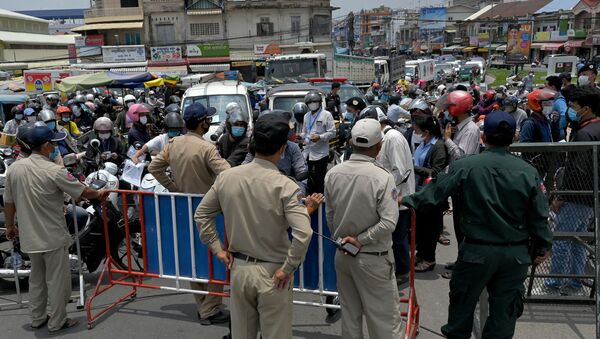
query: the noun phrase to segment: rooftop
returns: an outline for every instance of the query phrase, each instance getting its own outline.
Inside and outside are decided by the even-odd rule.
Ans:
[[[47,23],[49,21],[27,15],[15,12],[0,8],[0,17],[6,18],[17,19],[32,21]]]
[[[552,0],[528,0],[526,1],[518,1],[506,3],[501,3],[492,7],[486,12],[477,18],[479,19],[507,18],[516,17],[522,17],[536,13],[540,9],[552,2]]]
[[[57,9],[53,10],[47,9],[49,10],[34,10],[20,11],[17,13],[21,14],[47,20],[58,19],[84,19],[84,13],[85,9]]]

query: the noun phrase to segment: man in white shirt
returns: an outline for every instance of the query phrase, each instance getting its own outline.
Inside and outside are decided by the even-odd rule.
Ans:
[[[302,131],[302,135],[305,146],[305,154],[309,171],[308,184],[308,194],[324,192],[324,179],[326,174],[329,155],[329,141],[335,137],[336,133],[334,121],[331,113],[322,108],[322,97],[320,93],[316,92],[310,92],[306,95],[304,100],[310,111],[305,114]]]

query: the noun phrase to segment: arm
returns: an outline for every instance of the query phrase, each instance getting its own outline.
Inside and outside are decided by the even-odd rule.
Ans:
[[[136,164],[139,163],[139,157],[144,154],[148,152],[148,148],[147,144],[144,144],[141,149],[136,151],[136,153],[132,156],[131,160]]]
[[[70,121],[70,131],[73,137],[78,137],[81,133],[77,126],[77,124],[72,121]]]
[[[447,201],[448,197],[456,193],[461,183],[463,170],[458,168],[451,168],[449,173],[441,173],[436,179],[426,186],[420,191],[407,197],[403,197],[402,204],[408,207],[414,208],[416,210],[425,211],[440,205],[443,202]]]
[[[217,147],[213,147],[206,153],[208,158],[207,159],[209,167],[211,168],[213,172],[217,175],[226,170],[230,168],[231,168],[230,164],[220,156],[216,148]]]
[[[5,202],[4,205],[5,218],[6,236],[8,240],[12,240],[18,233],[18,231],[15,225],[16,206],[13,202],[9,203]]]
[[[335,137],[336,130],[335,129],[335,124],[332,116],[331,113],[327,112],[325,122],[325,129],[326,129],[325,133],[324,133],[319,136],[321,140],[328,142]]]
[[[479,146],[480,137],[480,133],[478,128],[468,129],[465,127],[464,131],[464,135],[461,136],[461,139],[457,145],[455,141],[450,138],[445,138],[445,144],[447,148],[450,159],[457,160],[466,155],[475,154]]]
[[[312,236],[312,229],[310,223],[310,219],[307,212],[307,208],[299,201],[298,196],[300,192],[296,185],[290,182],[282,197],[283,206],[286,219],[291,229],[292,241],[288,251],[287,257],[281,269],[286,274],[291,275],[303,261]]]
[[[435,178],[448,164],[448,156],[445,147],[441,146],[436,143],[433,149],[431,154],[429,163],[429,167],[415,167],[415,172],[419,175],[423,177],[431,177]]]
[[[519,142],[523,143],[532,142],[534,141],[533,133],[534,131],[534,125],[533,121],[529,120],[525,120],[522,125],[519,135]]]
[[[402,142],[394,138],[394,139],[389,140],[393,149],[393,152],[385,152],[388,156],[388,160],[391,165],[391,174],[393,175],[395,184],[397,187],[401,185],[401,182],[404,178],[404,173],[408,170],[413,168],[412,163],[408,164],[404,163],[401,156],[403,152]],[[399,137],[404,138],[403,135]]]
[[[155,177],[157,181],[171,192],[178,192],[179,190],[176,184],[165,172],[169,165],[169,153],[171,144],[166,146],[165,150],[153,159],[148,168],[149,172]]]
[[[197,225],[199,232],[201,241],[209,247],[214,254],[222,252],[223,250],[216,227],[215,217],[221,212],[221,208],[217,192],[214,184],[209,191],[205,195],[195,211],[194,219]]]
[[[244,160],[245,159],[248,152],[248,141],[247,139],[244,141],[240,142],[227,159],[227,161],[231,167],[241,165]]]
[[[295,179],[299,181],[305,180],[308,176],[308,169],[306,161],[297,145],[294,145],[292,152],[292,165],[294,173]],[[287,146],[291,148],[293,147]]]
[[[360,245],[367,245],[377,241],[384,236],[393,232],[396,226],[399,215],[398,205],[397,201],[392,198],[392,193],[396,188],[393,177],[389,174],[387,180],[377,193],[377,199],[379,202],[377,208],[377,212],[381,219],[374,225],[368,228],[356,237]]]
[[[248,152],[246,155],[246,156],[243,162],[241,163],[243,164],[247,164],[253,161],[254,157],[252,154],[253,153]]]

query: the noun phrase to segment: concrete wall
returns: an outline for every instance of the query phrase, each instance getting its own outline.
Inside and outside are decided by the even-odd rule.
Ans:
[[[0,46],[0,62],[17,62],[38,61],[48,59],[64,59],[68,57],[68,50],[66,46],[64,48],[56,49],[35,48],[33,49],[14,49],[8,48],[4,49]]]

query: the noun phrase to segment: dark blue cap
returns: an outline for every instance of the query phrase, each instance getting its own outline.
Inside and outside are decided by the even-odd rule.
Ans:
[[[483,129],[484,133],[488,134],[507,133],[514,133],[516,130],[516,121],[514,117],[510,114],[506,112],[502,111],[493,111],[487,115],[484,121],[484,125]],[[505,123],[507,127],[502,127],[503,123]]]
[[[216,113],[216,109],[212,107],[206,107],[200,103],[194,103],[184,109],[183,119],[187,121],[200,120],[212,116]]]
[[[29,134],[27,137],[27,139],[31,145],[35,147],[43,144],[47,142],[55,142],[63,140],[66,138],[66,133],[60,132],[56,132],[51,129],[43,122],[37,122],[32,129],[29,130]]]
[[[598,72],[597,67],[593,64],[585,64],[585,65],[578,69],[578,75],[586,71],[591,71],[596,74],[598,74]]]

